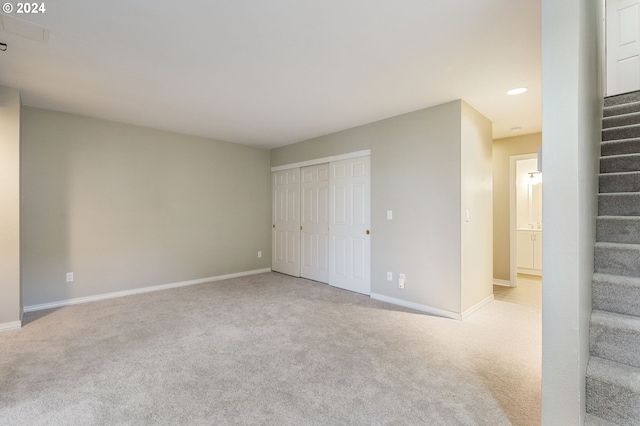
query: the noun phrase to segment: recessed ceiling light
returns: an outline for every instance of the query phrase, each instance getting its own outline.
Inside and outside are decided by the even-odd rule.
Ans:
[[[508,91],[507,92],[508,95],[516,95],[524,93],[527,91],[527,88],[515,88]]]

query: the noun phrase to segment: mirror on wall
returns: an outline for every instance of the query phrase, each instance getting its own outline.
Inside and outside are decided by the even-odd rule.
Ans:
[[[517,229],[542,229],[542,173],[537,170],[537,158],[517,161],[516,168],[516,184],[517,206]]]

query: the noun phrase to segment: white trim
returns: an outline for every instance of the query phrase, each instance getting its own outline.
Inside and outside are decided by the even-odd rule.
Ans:
[[[357,151],[349,153],[332,156],[314,159],[306,161],[278,166],[270,168],[272,172],[286,170],[294,168],[303,167],[338,161],[361,157],[368,156],[371,154],[371,149]]]
[[[453,312],[431,307],[408,301],[400,299],[390,297],[374,293],[370,293],[370,298],[393,304],[413,309],[438,316],[454,319],[462,319],[461,315]]]
[[[22,322],[20,321],[12,321],[14,322],[0,323],[0,332],[2,331],[6,331],[16,329],[18,329],[22,327]]]
[[[512,284],[510,280],[505,280],[494,278],[493,280],[493,284],[496,285],[501,286],[512,287]]]
[[[518,274],[532,275],[537,276],[542,276],[542,271],[538,269],[519,267],[517,269]]]
[[[272,271],[269,267],[263,269],[255,270],[204,278],[180,282],[140,288],[91,296],[69,299],[55,302],[26,306],[24,308],[24,312],[30,312],[78,304],[97,301],[107,299],[122,297],[137,294],[157,291],[187,286],[211,282],[264,273]]]
[[[494,300],[494,296],[495,295],[491,294],[484,299],[465,311],[461,313],[461,319],[464,320],[484,306]]]

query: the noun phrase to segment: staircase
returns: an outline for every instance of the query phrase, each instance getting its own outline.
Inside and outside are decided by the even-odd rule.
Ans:
[[[640,91],[605,99],[601,150],[595,259],[595,271],[592,288],[593,306],[590,328],[590,358],[587,370],[586,385],[587,425],[611,425],[640,426]]]

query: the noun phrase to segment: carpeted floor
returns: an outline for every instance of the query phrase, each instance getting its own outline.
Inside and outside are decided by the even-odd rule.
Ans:
[[[540,425],[540,310],[496,300],[462,322],[429,316],[315,282],[272,273],[97,302],[28,314],[23,329],[0,333],[0,425],[416,425]]]

